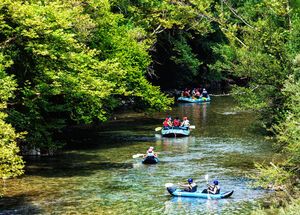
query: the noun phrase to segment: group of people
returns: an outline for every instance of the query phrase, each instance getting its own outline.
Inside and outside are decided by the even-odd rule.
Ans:
[[[172,122],[172,118],[171,117],[167,117],[164,121],[163,124],[164,128],[175,127],[189,127],[190,125],[190,123],[187,117],[183,117],[182,123],[179,119],[179,117],[176,117]]]
[[[207,184],[207,189],[205,189],[201,192],[203,193],[214,194],[219,194],[220,192],[220,188],[218,180],[214,180],[212,184]],[[179,184],[181,188],[184,188],[184,191],[189,192],[196,192],[197,190],[197,184],[192,180],[194,179],[190,178],[187,181],[189,182],[186,184]]]
[[[165,128],[174,127],[189,127],[190,125],[189,121],[187,117],[183,117],[182,123],[179,119],[179,117],[176,117],[172,122],[172,118],[170,117],[168,117],[164,120],[163,125]],[[207,184],[207,189],[205,189],[201,192],[204,193],[215,194],[219,194],[220,192],[219,182],[216,180],[214,180],[212,184]],[[196,183],[194,182],[192,178],[190,178],[186,181],[189,183],[185,184],[179,184],[181,188],[182,188],[187,192],[196,192],[198,187]],[[151,156],[156,157],[157,157],[157,155],[154,151],[154,146],[153,148],[152,146],[148,148],[146,153],[143,158]]]
[[[212,184],[207,184],[207,189],[205,189],[201,192],[204,193],[214,194],[218,194],[220,193],[220,189],[218,180],[214,180]],[[192,178],[190,178],[186,181],[188,182],[187,184],[183,184],[179,183],[180,187],[184,189],[184,191],[189,192],[196,192],[198,187],[196,183],[194,182]],[[150,146],[147,150],[145,155],[144,153],[144,158],[147,157],[156,157],[157,159],[157,155],[154,151],[154,147],[152,146]]]
[[[204,88],[202,89],[202,93],[200,93],[200,88],[195,88],[191,90],[190,91],[187,87],[183,92],[182,90],[181,96],[184,97],[189,97],[198,98],[203,97],[207,98],[208,97],[208,93],[206,89]]]

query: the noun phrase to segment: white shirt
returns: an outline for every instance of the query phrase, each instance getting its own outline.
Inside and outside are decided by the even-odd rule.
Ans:
[[[188,127],[190,125],[189,120],[184,120],[182,124],[182,126],[184,126]]]

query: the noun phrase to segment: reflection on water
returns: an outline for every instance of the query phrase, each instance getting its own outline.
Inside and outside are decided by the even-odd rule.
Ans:
[[[240,202],[239,207],[235,207],[232,203],[235,201],[232,199],[206,200],[205,199],[189,198],[173,197],[170,201],[165,202],[165,209],[164,214],[178,214],[178,210],[179,211],[183,212],[185,214],[197,214],[201,215],[201,214],[205,215],[210,214],[250,214],[252,210],[259,207],[254,205],[254,204],[250,206],[249,204],[244,202],[244,203]]]
[[[5,197],[0,200],[0,214],[150,214],[248,214],[256,207],[255,200],[263,197],[267,193],[262,190],[254,190],[247,186],[249,181],[244,175],[254,171],[253,161],[261,161],[268,160],[271,156],[271,144],[267,142],[258,134],[253,132],[251,123],[255,121],[255,115],[247,112],[234,112],[234,106],[230,97],[215,97],[210,104],[181,104],[177,106],[169,113],[158,113],[149,118],[129,114],[118,116],[118,120],[112,121],[97,131],[86,131],[74,132],[70,138],[80,149],[67,151],[64,155],[51,158],[43,158],[33,161],[28,161],[26,176],[7,181]],[[169,183],[185,182],[187,178],[193,177],[201,190],[205,187],[206,181],[204,177],[207,173],[210,180],[219,179],[222,191],[234,190],[234,195],[230,199],[211,200],[171,197],[165,189],[164,184]],[[165,138],[154,132],[154,128],[161,126],[162,120],[168,115],[181,117],[188,116],[192,124],[196,126],[189,137],[177,138]],[[145,152],[149,146],[154,146],[159,155],[160,162],[156,165],[143,165],[140,158],[133,159],[132,155]]]

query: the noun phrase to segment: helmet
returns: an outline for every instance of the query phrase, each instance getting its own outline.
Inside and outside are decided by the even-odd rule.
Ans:
[[[218,180],[214,180],[213,183],[214,185],[218,185],[219,181],[218,183]]]
[[[148,148],[153,150],[155,148],[151,146]]]
[[[169,119],[170,118],[166,118],[165,121],[168,121]]]
[[[192,183],[193,181],[192,177],[191,179],[190,177],[188,180],[188,183]]]

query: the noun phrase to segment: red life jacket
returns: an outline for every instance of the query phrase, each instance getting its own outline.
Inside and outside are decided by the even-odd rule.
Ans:
[[[169,126],[167,121],[164,121],[163,124],[163,126],[168,127]]]
[[[173,125],[176,126],[180,126],[180,121],[176,119],[173,121]]]

